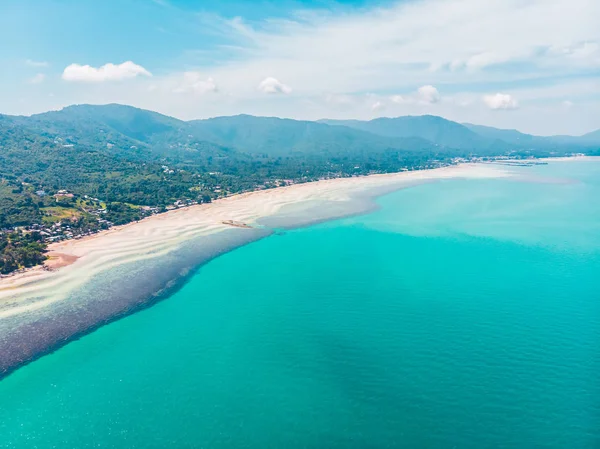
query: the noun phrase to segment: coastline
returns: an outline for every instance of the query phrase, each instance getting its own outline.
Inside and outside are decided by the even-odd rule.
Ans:
[[[573,156],[569,156],[557,157],[535,159],[540,161],[559,162],[567,162],[590,161],[596,161],[600,160],[600,156],[577,155]]]
[[[293,190],[299,187],[307,185],[325,186],[326,184],[352,180],[390,178],[402,175],[410,175],[416,173],[431,173],[456,167],[474,166],[484,164],[476,164],[466,163],[434,169],[417,170],[409,172],[370,175],[348,178],[338,178],[311,182],[261,191],[246,192],[219,199],[209,204],[199,204],[165,212],[159,215],[153,215],[136,222],[132,222],[77,239],[53,243],[48,246],[48,259],[41,265],[21,270],[13,274],[0,276],[0,307],[1,309],[2,290],[7,288],[8,284],[13,284],[15,288],[27,283],[26,278],[31,278],[48,271],[55,271],[73,264],[81,257],[70,253],[79,243],[83,244],[123,230],[139,224],[148,222],[159,217],[175,216],[179,213],[191,209],[197,209],[227,201],[236,200],[262,194],[262,193],[276,191],[280,192]],[[577,155],[572,156],[544,158],[531,160],[546,162],[563,162],[592,161],[600,159],[600,156],[593,156]],[[233,227],[248,227],[246,223],[230,219],[222,219],[221,224]],[[503,165],[486,162],[485,165],[498,167]],[[374,196],[383,195],[388,192],[383,188],[379,194]],[[437,176],[432,176],[431,180],[436,180]],[[257,218],[257,224],[263,224],[265,220],[259,223]],[[302,201],[310,201],[309,198]],[[520,162],[524,160],[513,160]],[[312,224],[311,220],[308,224]]]
[[[148,306],[165,297],[202,264],[228,251],[270,235],[273,228],[291,229],[366,212],[377,206],[374,199],[384,194],[423,183],[447,179],[498,178],[513,176],[506,168],[480,164],[464,164],[435,169],[351,178],[340,178],[236,195],[210,203],[175,210],[80,239],[53,244],[49,250],[61,267],[52,271],[37,269],[0,280],[0,345],[3,355],[0,361],[0,379],[21,366],[107,323]],[[245,226],[231,226],[242,222]]]
[[[431,182],[439,179],[465,177],[496,177],[505,176],[508,170],[504,168],[489,170],[489,165],[485,167],[479,164],[461,164],[441,168],[347,178],[338,178],[238,194],[216,200],[212,203],[190,206],[147,217],[142,220],[114,227],[82,238],[53,243],[48,246],[48,260],[42,265],[26,269],[13,275],[0,277],[0,319],[4,316],[2,312],[3,291],[28,285],[43,278],[51,277],[53,273],[71,265],[95,252],[103,243],[115,240],[122,242],[117,236],[122,235],[148,233],[141,227],[170,230],[168,222],[175,223],[178,219],[187,220],[193,215],[200,216],[204,213],[208,219],[195,223],[198,228],[206,227],[204,234],[219,232],[231,227],[239,228],[266,225],[270,218],[274,218],[279,210],[310,201],[317,210],[320,202],[330,201],[340,207],[339,213],[327,214],[334,216],[312,219],[310,212],[319,214],[318,210],[308,211],[311,205],[297,209],[298,214],[306,217],[294,216],[286,211],[282,214],[290,223],[290,228],[301,226],[293,221],[306,221],[306,225],[346,216],[352,213],[345,210],[350,201],[370,202],[374,198],[414,183]],[[239,203],[245,209],[227,214]],[[257,207],[257,203],[264,199],[264,205]],[[476,166],[480,170],[478,174],[473,170]],[[360,213],[365,205],[358,207]],[[209,222],[214,214],[214,222]]]

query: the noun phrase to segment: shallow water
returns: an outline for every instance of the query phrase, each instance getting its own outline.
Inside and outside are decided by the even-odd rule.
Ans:
[[[547,184],[501,180],[452,180],[413,187],[381,198],[379,211],[272,236],[238,249],[203,266],[179,292],[155,306],[107,326],[23,368],[0,382],[0,448],[124,447],[293,448],[596,448],[600,447],[600,209],[600,162],[568,162],[521,170],[529,179],[537,175],[573,181]]]

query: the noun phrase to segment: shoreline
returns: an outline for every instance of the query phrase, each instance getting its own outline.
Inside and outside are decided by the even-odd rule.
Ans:
[[[399,175],[408,174],[430,172],[464,166],[479,165],[502,166],[501,161],[493,162],[477,163],[466,163],[433,169],[418,170],[385,174],[377,174],[344,178],[336,178],[297,184],[265,190],[246,192],[218,199],[211,203],[189,206],[146,217],[141,220],[113,227],[81,238],[52,243],[48,247],[47,255],[48,259],[41,265],[23,269],[9,275],[0,275],[0,294],[3,290],[3,284],[10,284],[9,280],[15,280],[16,286],[20,285],[19,279],[28,278],[44,272],[55,271],[73,264],[82,256],[75,256],[64,251],[65,248],[70,248],[79,242],[83,243],[97,239],[153,219],[157,217],[174,216],[179,212],[200,208],[232,199],[240,199],[265,192],[276,191],[281,191],[307,185],[317,185],[321,183],[330,183],[338,181],[369,179],[380,177],[394,177]],[[561,157],[514,160],[520,162],[533,161],[556,162],[565,162],[597,160],[600,156],[592,156],[578,155]],[[252,225],[225,218],[220,224],[236,227],[252,227]],[[505,162],[512,162],[512,159]]]
[[[435,169],[347,178],[339,178],[235,195],[210,203],[179,209],[153,216],[80,239],[53,244],[51,250],[64,265],[52,271],[38,269],[0,280],[0,344],[5,355],[0,362],[0,379],[22,366],[110,322],[147,307],[168,296],[204,263],[229,251],[272,234],[274,228],[293,229],[331,220],[368,212],[376,206],[375,199],[385,194],[424,183],[452,179],[490,179],[512,177],[515,173],[505,167],[495,167],[488,164],[463,164]]]
[[[369,179],[388,179],[397,176],[436,172],[436,171],[468,166],[479,165],[466,163],[438,168],[383,174],[379,174],[342,178],[338,178],[302,183],[265,190],[246,192],[218,199],[212,202],[185,207],[146,217],[141,220],[132,222],[122,225],[114,226],[109,229],[85,236],[79,239],[74,239],[51,243],[48,247],[47,253],[48,259],[44,264],[24,269],[12,274],[0,276],[0,300],[1,302],[3,285],[13,283],[20,286],[19,279],[30,277],[50,271],[55,271],[73,264],[82,256],[74,256],[69,252],[78,246],[83,246],[87,242],[94,241],[125,230],[132,227],[170,217],[176,217],[180,214],[192,210],[201,210],[214,205],[224,204],[224,202],[254,197],[269,192],[282,192],[293,191],[305,186],[323,186],[336,183]],[[225,218],[219,224],[232,226],[229,222],[235,223],[239,221]],[[252,223],[243,223],[247,225],[252,225]],[[9,282],[12,280],[17,282]]]

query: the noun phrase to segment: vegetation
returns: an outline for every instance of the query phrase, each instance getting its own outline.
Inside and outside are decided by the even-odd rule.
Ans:
[[[320,179],[409,170],[449,164],[457,158],[509,155],[517,157],[561,155],[578,151],[597,155],[600,135],[592,134],[579,138],[538,138],[513,131],[459,124],[431,116],[376,120],[369,122],[313,122],[241,116],[186,122],[152,112],[119,105],[95,106],[83,105],[29,117],[0,116],[0,271],[4,273],[41,263],[46,243],[66,238],[74,238],[116,225],[127,223],[171,208],[211,201],[219,197],[246,191]]]
[[[19,269],[40,264],[46,259],[43,253],[45,246],[39,233],[35,232],[28,233],[20,232],[12,232],[5,235],[3,234],[0,239],[0,274],[7,274]]]

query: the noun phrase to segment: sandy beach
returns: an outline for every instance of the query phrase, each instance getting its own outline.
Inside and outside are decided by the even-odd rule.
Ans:
[[[0,279],[0,346],[4,350],[0,364],[0,377],[22,365],[106,323],[150,305],[172,288],[196,267],[223,253],[271,234],[274,228],[293,228],[364,212],[376,207],[375,198],[385,193],[423,183],[456,178],[500,178],[514,175],[507,168],[488,164],[465,164],[436,169],[352,178],[340,178],[236,195],[210,203],[175,210],[122,226],[85,238],[57,243],[49,247],[49,260],[45,266]]]
[[[59,299],[70,287],[76,287],[95,274],[106,269],[135,260],[160,256],[191,238],[216,233],[232,227],[232,224],[256,225],[259,219],[276,216],[288,206],[295,205],[301,212],[303,204],[318,207],[318,203],[331,202],[348,206],[352,199],[373,190],[389,188],[393,190],[409,184],[441,179],[458,178],[502,177],[510,174],[504,169],[487,165],[466,164],[437,169],[350,178],[342,178],[295,185],[275,189],[246,193],[218,200],[212,203],[188,207],[149,217],[139,222],[128,224],[77,240],[71,240],[50,245],[45,269],[41,267],[0,280],[0,319],[41,307],[50,301]],[[336,217],[305,217],[313,222]],[[48,299],[31,302],[26,299],[42,296]]]

